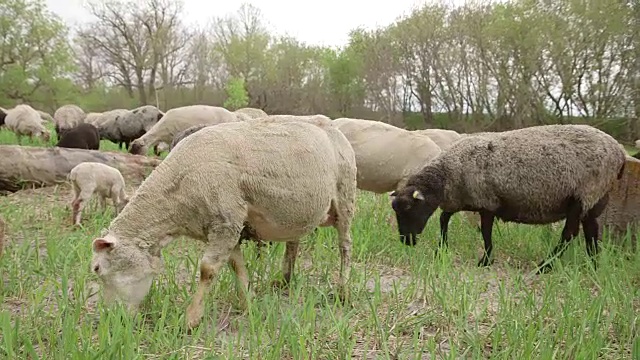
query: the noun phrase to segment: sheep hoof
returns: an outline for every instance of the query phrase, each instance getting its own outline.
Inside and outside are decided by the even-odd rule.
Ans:
[[[545,261],[542,261],[538,266],[538,268],[536,272],[537,275],[549,273],[553,268],[554,267],[550,264],[552,263],[545,263]]]
[[[485,256],[483,256],[478,263],[477,267],[487,267],[493,264],[494,262],[494,260],[490,260]]]
[[[288,288],[289,282],[284,279],[276,279],[271,282],[271,286],[275,288],[282,289]]]
[[[203,314],[201,310],[199,311],[196,309],[189,309],[187,312],[186,320],[187,332],[189,333],[199,325]]]

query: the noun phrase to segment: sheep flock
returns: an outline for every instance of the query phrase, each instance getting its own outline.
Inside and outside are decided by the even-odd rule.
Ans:
[[[620,143],[604,132],[588,125],[545,125],[500,132],[460,133],[445,129],[408,130],[377,121],[351,118],[332,119],[322,114],[297,115],[268,114],[260,109],[245,108],[233,111],[218,106],[192,105],[163,110],[151,105],[90,113],[73,104],[62,105],[52,116],[23,103],[11,109],[0,109],[0,131],[13,132],[22,147],[24,135],[52,146],[49,124],[54,128],[56,147],[108,153],[100,141],[110,141],[131,156],[167,156],[142,182],[127,194],[127,179],[115,168],[104,164],[86,162],[69,167],[68,181],[75,196],[69,200],[68,226],[82,228],[81,213],[94,194],[102,206],[93,210],[108,214],[107,198],[114,204],[112,215],[102,232],[85,240],[92,253],[89,270],[99,279],[105,304],[120,302],[135,314],[147,295],[156,276],[166,271],[161,251],[178,236],[201,241],[204,250],[199,265],[199,279],[183,319],[190,330],[198,326],[205,312],[205,296],[225,264],[229,264],[236,279],[240,307],[246,310],[252,291],[241,245],[245,241],[285,243],[281,281],[277,285],[284,288],[291,282],[301,239],[323,227],[335,228],[338,251],[338,298],[344,303],[349,302],[352,247],[361,239],[351,228],[357,213],[357,192],[387,198],[397,236],[386,247],[397,246],[417,257],[427,256],[415,247],[423,236],[440,255],[448,245],[449,222],[453,215],[461,211],[472,224],[477,241],[483,240],[483,254],[477,266],[486,267],[492,265],[492,231],[500,221],[537,226],[563,223],[560,241],[549,257],[560,255],[582,227],[587,244],[586,252],[596,270],[601,234],[597,220],[608,204],[609,196],[630,158]],[[12,224],[0,214],[0,255],[10,253]],[[438,208],[440,238],[435,241],[422,233],[427,223]],[[535,266],[539,274],[551,271],[551,262],[544,261]]]

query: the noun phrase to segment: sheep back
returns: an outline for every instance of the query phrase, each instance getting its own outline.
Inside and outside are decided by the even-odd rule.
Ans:
[[[172,224],[180,224],[181,233],[199,239],[206,238],[206,232],[213,219],[233,220],[239,231],[245,220],[261,239],[288,239],[308,233],[323,222],[332,204],[339,199],[349,204],[347,216],[352,216],[355,205],[355,157],[346,137],[330,126],[325,129],[303,122],[281,123],[235,122],[209,126],[186,138],[171,152],[140,186],[126,208],[111,224],[110,231],[121,236],[137,236],[140,232],[140,224],[147,224],[146,218],[170,217]]]
[[[143,135],[132,143],[130,152],[136,154],[141,154],[145,148],[155,145],[161,142],[171,143],[175,135],[181,131],[195,125],[203,124],[214,125],[229,122],[236,122],[240,121],[237,116],[225,108],[205,105],[193,105],[174,108],[167,111],[164,116]]]
[[[82,123],[75,127],[63,133],[63,134],[56,146],[67,148],[75,148],[93,150],[99,150],[100,136],[97,127],[87,123]]]
[[[269,116],[266,112],[261,109],[247,107],[245,108],[241,108],[234,111],[234,113],[239,114],[245,115],[246,117],[250,119],[254,119]]]
[[[381,122],[377,121],[347,118],[333,119],[333,124],[347,137],[355,153],[358,171],[358,188],[377,193],[383,193],[392,191],[404,184],[410,175],[417,173],[426,163],[440,154],[441,150],[436,143],[428,137]]]
[[[461,138],[461,135],[457,132],[452,130],[440,129],[425,129],[423,130],[416,130],[413,132],[423,135],[428,136],[432,140],[443,150],[445,150],[450,147],[453,143]]]
[[[421,184],[425,174],[438,168],[444,175],[445,202],[439,206],[445,211],[452,211],[485,209],[491,211],[509,212],[498,216],[504,220],[530,224],[541,224],[555,222],[565,218],[567,202],[573,199],[582,202],[583,215],[608,194],[617,178],[621,176],[625,162],[626,154],[621,145],[611,136],[593,127],[586,125],[544,125],[509,131],[463,137],[421,171],[410,179],[406,186]]]
[[[64,132],[78,125],[83,122],[86,116],[85,112],[79,106],[71,104],[67,104],[62,106],[55,111],[53,118],[55,125],[55,130],[60,138]]]

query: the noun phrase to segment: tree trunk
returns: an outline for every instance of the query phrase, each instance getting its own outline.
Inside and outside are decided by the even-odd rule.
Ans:
[[[636,236],[635,236],[640,220],[640,160],[628,156],[626,161],[625,168],[622,179],[617,181],[609,195],[609,201],[605,210],[598,220],[599,224],[599,231],[602,235],[603,227],[607,228],[613,243],[620,245],[626,234],[628,227],[631,232],[632,247],[635,251]]]
[[[112,152],[104,152],[97,150],[74,149],[55,147],[34,147],[11,145],[0,145],[0,193],[15,192],[26,187],[37,187],[50,186],[66,182],[67,175],[77,164],[84,162],[99,162],[117,168],[126,180],[142,181],[156,166],[160,164],[161,160],[140,155],[134,155],[126,153]]]

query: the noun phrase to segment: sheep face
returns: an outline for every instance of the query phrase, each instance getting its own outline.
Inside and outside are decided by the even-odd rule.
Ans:
[[[93,256],[91,264],[93,272],[95,272],[103,286],[105,303],[110,304],[117,300],[125,304],[129,310],[136,311],[151,287],[154,275],[162,268],[162,261],[159,254],[155,255],[150,254],[145,242],[141,245],[129,242],[118,241],[115,236],[109,234],[104,237],[93,240]]]
[[[435,196],[431,196],[424,194],[415,187],[409,186],[391,193],[392,201],[391,205],[396,214],[397,223],[401,241],[406,245],[415,246],[418,234],[422,232],[428,220],[438,207],[439,203]]]
[[[5,119],[7,114],[4,111],[0,110],[0,126],[3,126],[5,123]]]
[[[132,154],[134,154],[141,155],[146,154],[147,150],[145,146],[144,146],[139,142],[135,141],[131,143],[129,152]]]
[[[49,131],[45,129],[41,134],[40,136],[43,141],[45,142],[49,142],[50,140],[50,133]]]

